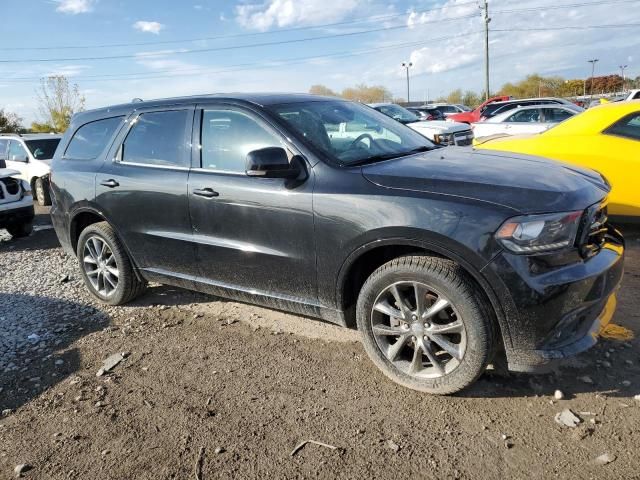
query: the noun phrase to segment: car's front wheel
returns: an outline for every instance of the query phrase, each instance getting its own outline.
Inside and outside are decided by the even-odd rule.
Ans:
[[[487,309],[473,282],[462,268],[449,260],[424,256],[406,256],[390,261],[374,271],[362,287],[357,304],[357,322],[366,351],[375,364],[391,379],[408,388],[435,394],[452,394],[472,384],[487,367],[494,348],[493,328]]]
[[[122,243],[115,233],[112,227],[106,222],[100,222],[90,225],[84,229],[80,235],[77,248],[77,257],[84,282],[89,291],[102,302],[112,305],[119,305],[129,302],[141,294],[146,287],[146,283],[138,279],[134,270],[130,259]]]
[[[38,178],[35,182],[35,186],[36,200],[40,206],[47,206],[51,205],[51,199],[49,189],[49,185],[48,181],[42,178]]]

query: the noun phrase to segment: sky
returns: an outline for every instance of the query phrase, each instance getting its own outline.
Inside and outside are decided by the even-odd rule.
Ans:
[[[312,84],[323,84],[335,90],[362,83],[385,85],[395,96],[406,97],[404,61],[411,61],[411,100],[427,100],[443,95],[456,88],[480,91],[484,88],[484,51],[482,11],[477,0],[94,0],[0,0],[3,22],[0,50],[0,107],[20,115],[26,125],[39,118],[36,93],[40,78],[64,73],[85,95],[87,109],[139,99],[222,92],[306,92]],[[491,89],[534,73],[584,79],[591,74],[588,59],[597,58],[596,75],[620,73],[619,65],[627,65],[626,76],[640,76],[640,0],[489,0],[490,26]]]

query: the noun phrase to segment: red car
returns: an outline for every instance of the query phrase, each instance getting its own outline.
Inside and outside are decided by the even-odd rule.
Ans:
[[[455,114],[449,116],[448,119],[452,121],[470,124],[479,121],[482,115],[484,108],[489,104],[494,102],[511,100],[511,96],[496,96],[490,98],[484,102],[474,110],[469,112],[463,112]]]

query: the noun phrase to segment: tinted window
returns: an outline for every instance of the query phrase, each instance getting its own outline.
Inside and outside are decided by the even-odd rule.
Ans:
[[[617,122],[607,129],[604,133],[623,137],[635,140],[640,140],[640,112],[635,112],[634,114],[628,115]]]
[[[246,155],[251,151],[268,147],[284,147],[283,143],[277,135],[268,130],[251,117],[241,112],[229,110],[204,110],[202,120],[201,145],[201,158],[202,168],[214,170],[245,173]]]
[[[521,122],[534,123],[540,121],[540,110],[536,109],[529,109],[525,110],[519,111],[508,117],[505,121],[508,122]]]
[[[0,160],[5,160],[6,158],[8,144],[8,140],[6,140],[0,139]]]
[[[74,135],[69,144],[65,153],[65,157],[84,160],[90,160],[95,158],[104,150],[115,131],[122,121],[122,117],[113,117],[88,123],[79,128]]]
[[[137,117],[122,146],[121,162],[125,162],[156,166],[185,167],[189,166],[185,136],[186,121],[189,111],[184,110],[167,111],[143,113]]]
[[[57,137],[53,139],[27,140],[25,143],[35,159],[42,160],[52,159],[54,155],[56,149],[60,141]]]
[[[545,108],[544,113],[545,123],[559,123],[569,118],[574,115],[568,111],[564,109],[558,108]]]
[[[9,142],[8,160],[15,161],[24,161],[28,156],[27,152],[20,142],[14,140]]]

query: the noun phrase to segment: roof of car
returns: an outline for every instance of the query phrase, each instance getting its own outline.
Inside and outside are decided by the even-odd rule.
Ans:
[[[567,101],[561,98],[553,97],[538,97],[536,98],[510,99],[511,100],[492,102],[490,104],[492,107],[504,105],[512,103],[525,102],[538,101],[550,100],[559,101],[563,103]]]

